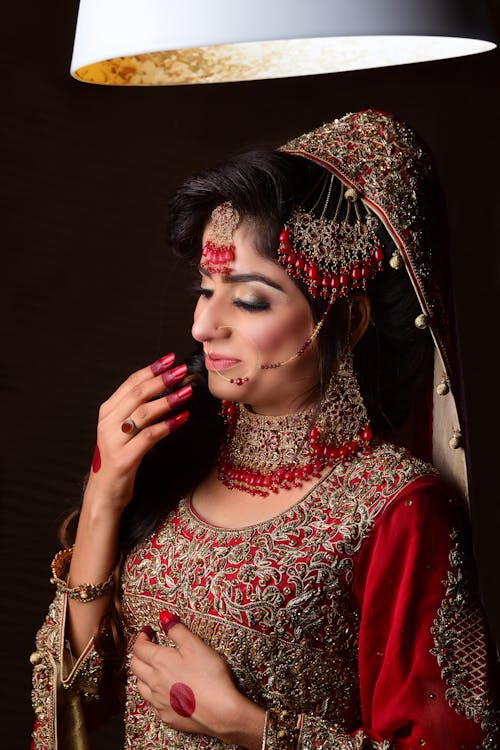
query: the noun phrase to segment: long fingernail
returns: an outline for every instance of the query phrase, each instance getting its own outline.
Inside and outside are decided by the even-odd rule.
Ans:
[[[140,632],[146,634],[150,640],[154,640],[156,639],[156,635],[153,629],[150,625],[146,625],[142,627]]]
[[[169,353],[151,364],[150,368],[154,375],[158,375],[168,369],[173,363],[175,359],[175,353]]]
[[[168,427],[168,434],[169,434],[181,427],[188,419],[190,415],[190,411],[185,411],[180,413],[165,420]]]
[[[180,622],[180,618],[178,616],[171,613],[167,611],[162,611],[159,616],[160,620],[161,626],[166,635],[172,627],[177,623]]]
[[[162,373],[161,374],[162,380],[164,384],[167,388],[173,385],[181,379],[187,374],[188,369],[186,364],[183,364],[173,369]]]
[[[192,385],[188,385],[166,396],[167,401],[170,407],[173,409],[180,405],[191,397],[193,390]]]

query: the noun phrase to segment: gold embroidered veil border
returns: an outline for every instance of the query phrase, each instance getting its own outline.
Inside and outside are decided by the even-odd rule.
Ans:
[[[345,186],[356,190],[366,209],[379,217],[393,241],[410,279],[422,311],[421,326],[429,328],[435,347],[432,425],[432,460],[449,486],[468,500],[469,492],[467,466],[457,401],[461,404],[457,349],[453,342],[453,332],[451,302],[445,299],[442,292],[446,287],[443,271],[439,279],[435,265],[431,264],[431,249],[425,231],[426,210],[425,206],[426,182],[431,170],[431,160],[415,134],[406,124],[381,111],[367,110],[348,114],[294,139],[280,147],[281,151],[309,159],[333,173]]]

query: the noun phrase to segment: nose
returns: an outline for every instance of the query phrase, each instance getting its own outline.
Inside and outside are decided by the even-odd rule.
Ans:
[[[225,338],[229,335],[228,330],[228,326],[223,326],[223,312],[220,305],[213,298],[207,299],[202,298],[198,302],[194,311],[193,322],[191,333],[194,339],[202,343],[211,340]]]

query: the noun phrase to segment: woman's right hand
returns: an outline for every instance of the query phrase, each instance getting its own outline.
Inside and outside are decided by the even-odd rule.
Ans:
[[[163,391],[173,389],[187,375],[187,368],[185,364],[172,368],[175,358],[175,354],[169,354],[150,365],[130,375],[127,379],[100,408],[97,432],[97,443],[86,492],[103,509],[120,513],[132,498],[134,483],[138,468],[143,457],[156,443],[183,425],[189,417],[189,411],[179,411],[192,395],[191,384],[178,388],[165,396],[157,398]]]

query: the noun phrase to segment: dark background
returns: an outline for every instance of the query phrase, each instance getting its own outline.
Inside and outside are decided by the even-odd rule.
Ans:
[[[499,51],[475,57],[385,69],[271,81],[174,88],[136,89],[95,87],[72,80],[68,74],[78,0],[3,3],[0,12],[1,44],[1,223],[3,270],[2,402],[1,611],[1,712],[0,743],[3,750],[28,748],[31,726],[29,654],[52,592],[49,582],[49,563],[58,547],[57,526],[77,497],[92,454],[98,405],[131,371],[174,349],[180,358],[190,350],[189,323],[193,301],[186,292],[189,273],[170,257],[164,241],[165,203],[170,191],[184,176],[247,146],[278,143],[346,112],[369,107],[385,109],[410,122],[435,154],[448,203],[452,238],[454,284],[464,367],[473,474],[472,523],[482,591],[492,635],[500,642],[500,509],[497,472],[500,425],[497,364],[498,335],[500,202],[498,137],[500,132]],[[119,748],[119,741],[111,730],[94,747]],[[489,9],[498,35],[500,28],[499,2],[493,0]]]

